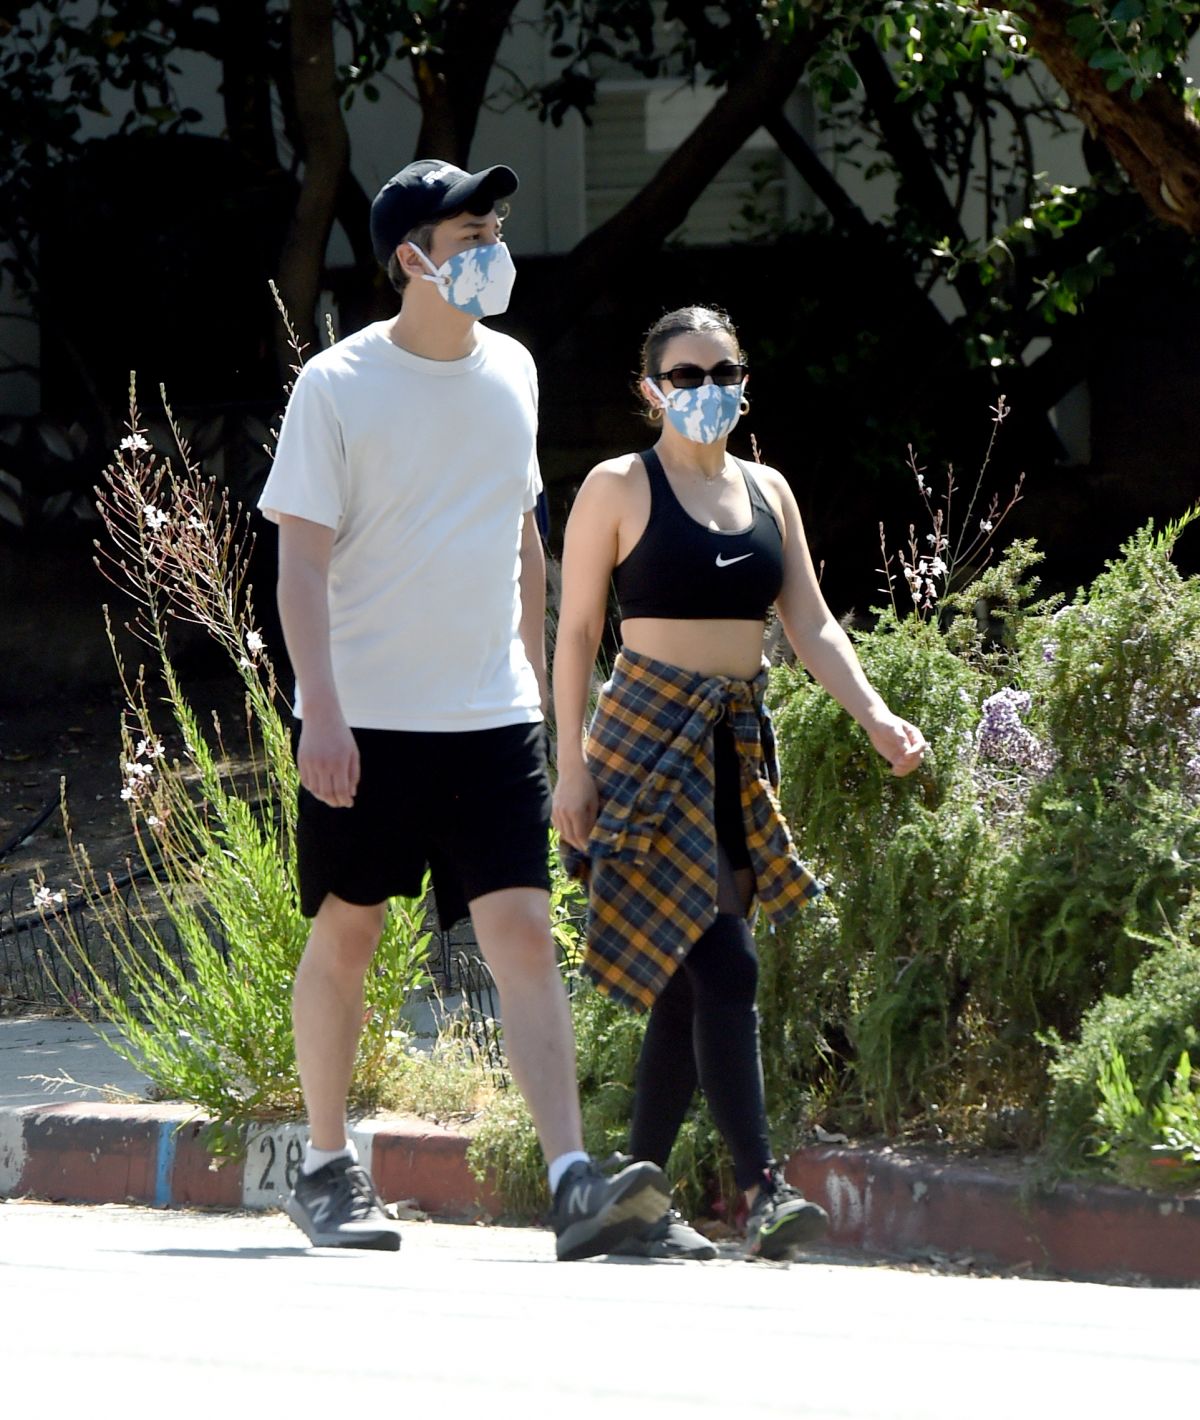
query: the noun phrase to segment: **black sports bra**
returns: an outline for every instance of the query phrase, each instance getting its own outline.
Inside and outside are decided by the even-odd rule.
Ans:
[[[762,620],[780,592],[783,579],[783,541],[780,528],[753,475],[739,459],[751,504],[750,526],[738,531],[709,530],[686,512],[672,490],[657,454],[652,448],[641,454],[652,494],[649,521],[637,544],[613,570],[613,582],[623,618],[715,619]]]

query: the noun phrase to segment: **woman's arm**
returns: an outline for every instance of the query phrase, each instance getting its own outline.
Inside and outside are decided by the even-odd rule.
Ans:
[[[566,528],[562,566],[562,591],[553,667],[553,685],[557,740],[558,777],[551,819],[565,841],[582,849],[596,819],[597,794],[583,754],[584,723],[592,674],[605,623],[608,589],[617,554],[620,480],[602,464],[592,471],[577,496]]]
[[[353,802],[359,775],[358,747],[342,713],[332,670],[328,600],[328,574],[335,533],[330,527],[297,516],[279,515],[279,569],[277,599],[286,645],[300,692],[302,723],[297,759],[301,783],[318,798],[334,807],[349,807]]]
[[[894,775],[903,776],[920,766],[926,745],[920,731],[891,711],[867,678],[849,639],[828,608],[819,587],[797,503],[785,479],[771,469],[769,481],[779,500],[784,518],[785,561],[783,586],[776,604],[785,633],[799,659],[819,683],[864,729],[877,751],[890,763]]]

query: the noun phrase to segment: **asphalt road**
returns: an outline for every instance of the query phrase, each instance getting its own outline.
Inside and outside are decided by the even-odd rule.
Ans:
[[[0,1202],[0,1376],[24,1415],[118,1414],[259,1416],[368,1413],[623,1420],[746,1415],[958,1420],[962,1417],[1123,1417],[1161,1406],[1187,1408],[1200,1387],[1200,1290],[1150,1290],[1024,1279],[953,1276],[820,1258],[788,1266],[722,1259],[704,1264],[603,1261],[557,1265],[548,1233],[529,1230],[410,1223],[399,1254],[312,1252],[282,1215],[213,1215]]]

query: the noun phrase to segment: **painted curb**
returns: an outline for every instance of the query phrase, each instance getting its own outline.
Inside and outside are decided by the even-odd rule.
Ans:
[[[0,1197],[31,1196],[56,1202],[109,1203],[130,1202],[162,1207],[277,1208],[291,1188],[302,1153],[303,1126],[292,1122],[253,1129],[242,1159],[215,1160],[202,1141],[206,1120],[180,1105],[53,1104],[0,1110]],[[466,1163],[468,1137],[417,1118],[363,1121],[350,1131],[384,1201],[411,1200],[420,1210],[446,1217],[478,1217],[502,1211],[493,1189],[477,1181]]]
[[[1200,1196],[1165,1196],[1113,1185],[1062,1183],[1051,1190],[1031,1188],[1020,1176],[1003,1176],[976,1166],[946,1163],[891,1151],[822,1147],[800,1150],[788,1162],[787,1177],[809,1197],[822,1203],[830,1214],[829,1241],[835,1245],[899,1258],[968,1257],[978,1264],[1004,1268],[1025,1267],[1081,1279],[1106,1280],[1144,1279],[1165,1284],[1200,1284]]]
[[[971,1258],[976,1265],[1030,1269],[1083,1279],[1148,1281],[1175,1285],[1200,1284],[1200,1195],[1167,1197],[1118,1186],[1063,1184],[1050,1191],[1030,1189],[1017,1174],[1001,1175],[976,1166],[942,1162],[894,1151],[825,1146],[799,1150],[788,1162],[788,1178],[829,1211],[831,1246],[896,1258]],[[160,1207],[277,1208],[292,1185],[301,1154],[302,1125],[287,1122],[253,1130],[243,1159],[216,1162],[203,1143],[204,1120],[182,1105],[57,1104],[0,1110],[0,1198],[30,1196],[61,1202],[147,1204]],[[363,1120],[351,1132],[384,1201],[410,1200],[423,1211],[447,1218],[477,1218],[505,1211],[489,1181],[478,1183],[466,1163],[467,1136],[418,1118]]]

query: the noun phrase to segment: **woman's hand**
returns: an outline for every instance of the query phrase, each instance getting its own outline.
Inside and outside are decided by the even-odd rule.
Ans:
[[[873,746],[889,762],[893,776],[904,777],[920,766],[923,761],[926,749],[926,742],[919,729],[889,711],[885,710],[864,726]]]
[[[580,850],[584,850],[598,814],[598,796],[594,780],[584,766],[565,774],[561,772],[554,792],[551,816],[552,822],[563,841]]]

